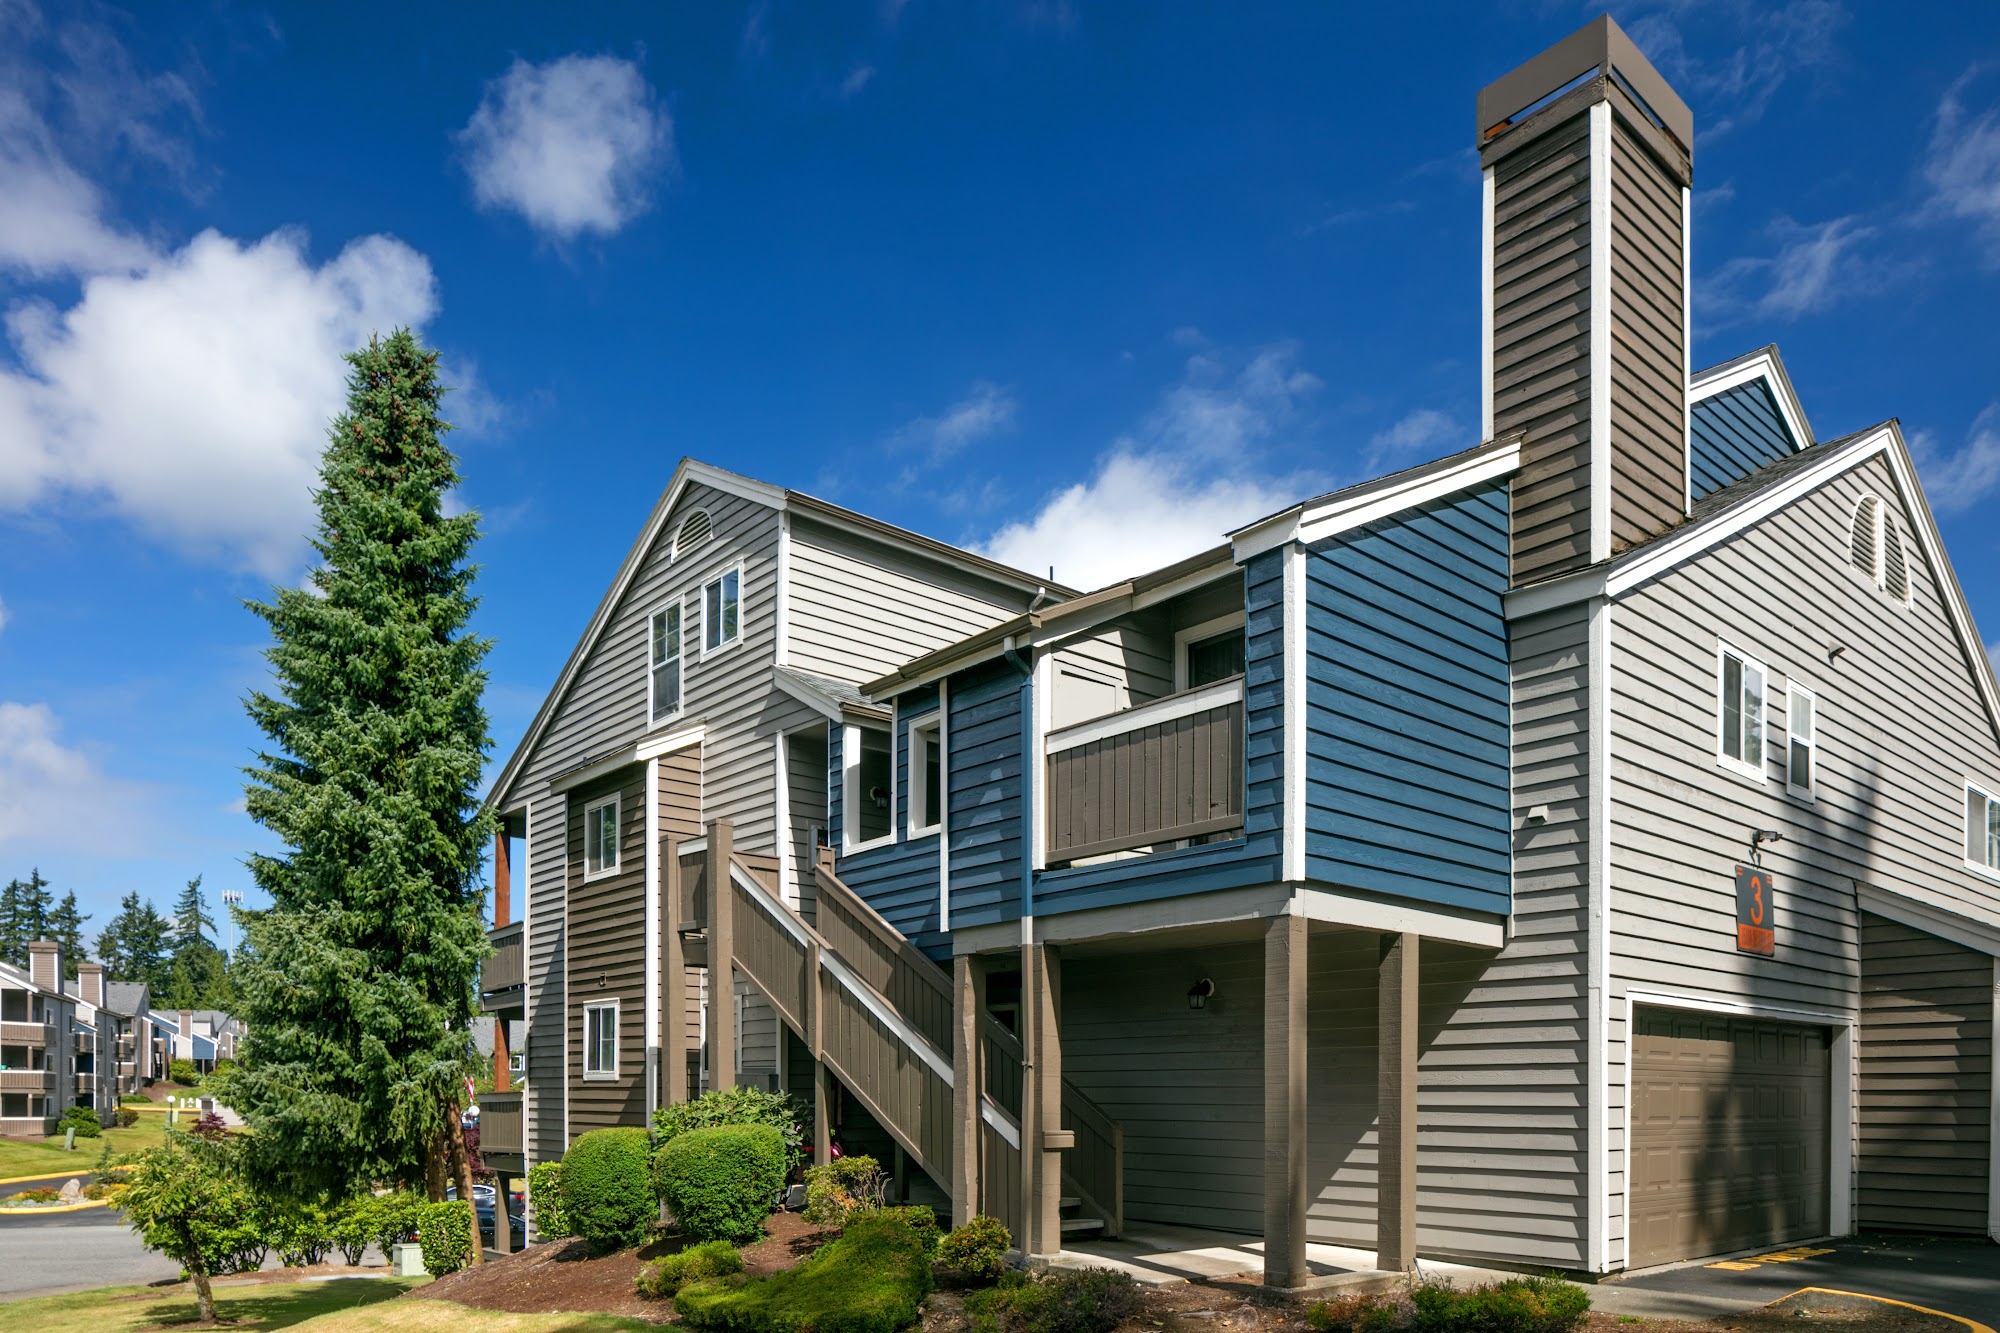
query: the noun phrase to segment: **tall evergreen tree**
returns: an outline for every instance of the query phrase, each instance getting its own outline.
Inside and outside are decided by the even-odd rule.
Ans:
[[[100,933],[97,942],[97,955],[115,979],[145,982],[153,991],[156,1001],[164,1003],[169,988],[171,961],[171,924],[160,915],[149,899],[143,902],[137,891],[126,893],[121,901],[120,910]]]
[[[174,948],[177,955],[184,956],[205,943],[213,947],[211,938],[215,923],[209,915],[201,890],[202,876],[198,875],[187,883],[175,906],[173,920],[175,933]]]
[[[444,497],[459,478],[445,443],[435,353],[402,330],[349,356],[348,407],[332,424],[321,464],[312,590],[276,587],[271,603],[250,605],[274,636],[267,655],[277,687],[246,702],[272,747],[247,774],[247,811],[287,848],[248,863],[272,905],[248,918],[237,988],[249,1035],[225,1096],[251,1124],[252,1169],[268,1181],[307,1193],[330,1188],[336,1197],[372,1179],[416,1179],[462,1138],[463,1081],[476,1062],[468,1025],[476,1009],[475,974],[487,950],[477,874],[491,827],[477,797],[488,733],[482,702],[487,641],[468,633],[477,515],[447,516]],[[469,1171],[461,1171],[460,1198],[471,1196]]]
[[[11,880],[0,892],[0,958],[22,968],[28,964],[28,944],[49,938],[53,905],[49,882],[34,868],[27,880]]]
[[[201,892],[200,875],[187,883],[175,906],[168,992],[174,1007],[228,1008],[224,958],[210,937],[215,927]]]
[[[61,901],[49,914],[48,936],[60,945],[65,978],[72,979],[76,978],[78,965],[87,956],[83,928],[90,915],[80,912],[74,891],[67,891]]]

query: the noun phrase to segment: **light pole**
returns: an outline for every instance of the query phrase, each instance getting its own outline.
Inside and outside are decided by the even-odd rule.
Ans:
[[[225,961],[233,964],[234,926],[234,910],[243,900],[242,891],[234,889],[224,889],[220,896],[224,908],[228,942],[225,952]]]

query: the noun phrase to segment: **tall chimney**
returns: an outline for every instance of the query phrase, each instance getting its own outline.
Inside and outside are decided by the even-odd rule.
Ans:
[[[1485,213],[1483,318],[1484,438],[1524,431],[1522,467],[1512,486],[1512,570],[1517,585],[1592,565],[1674,524],[1688,513],[1688,205],[1693,131],[1691,112],[1609,16],[1601,17],[1480,91],[1477,102]]]
[[[94,1006],[101,1006],[104,1002],[104,981],[105,969],[102,963],[84,962],[78,965],[79,994],[81,999]]]
[[[33,984],[42,989],[54,993],[60,993],[62,974],[59,945],[51,941],[34,941],[28,945],[30,958],[29,975]]]

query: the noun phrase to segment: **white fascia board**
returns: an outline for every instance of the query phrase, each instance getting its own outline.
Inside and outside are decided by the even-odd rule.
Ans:
[[[773,670],[769,681],[775,689],[835,723],[840,723],[843,717],[839,702],[831,699],[781,672]]]
[[[643,738],[633,746],[633,757],[638,760],[650,760],[700,744],[705,738],[705,724],[695,724]]]
[[[1611,507],[1613,471],[1611,388],[1612,352],[1612,197],[1614,189],[1611,165],[1611,103],[1601,101],[1589,108],[1589,253],[1590,275],[1589,365],[1589,497],[1590,505],[1589,550],[1592,563],[1603,562],[1611,555]]]
[[[628,765],[639,761],[636,744],[629,744],[601,758],[557,776],[549,781],[550,792],[565,792]]]
[[[1281,872],[1286,882],[1301,883],[1306,877],[1306,791],[1308,714],[1306,552],[1304,545],[1295,543],[1284,546],[1282,581],[1283,612],[1281,643],[1282,659],[1282,795]]]
[[[1857,882],[1857,905],[1860,910],[1881,916],[1920,931],[1991,956],[2000,957],[2000,924],[1980,921],[1878,886]]]
[[[1692,405],[1724,391],[1761,379],[1767,382],[1789,430],[1800,448],[1810,447],[1816,442],[1802,405],[1779,358],[1771,348],[1763,348],[1690,377],[1689,400]]]
[[[1312,920],[1359,930],[1386,933],[1414,933],[1426,940],[1451,942],[1486,949],[1498,949],[1506,943],[1506,925],[1501,917],[1463,917],[1404,903],[1394,903],[1358,898],[1318,889],[1300,888],[1293,893],[1290,913]]]

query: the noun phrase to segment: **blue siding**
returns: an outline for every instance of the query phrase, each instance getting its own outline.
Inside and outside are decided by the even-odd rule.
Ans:
[[[924,950],[940,957],[949,954],[948,945],[940,930],[938,881],[939,847],[937,835],[908,839],[909,724],[936,713],[937,694],[934,687],[911,692],[900,700],[894,730],[895,827],[898,841],[837,859],[839,878],[887,921]],[[830,800],[834,802],[834,840],[839,846],[839,824],[844,816],[838,740],[829,747],[834,756],[829,777]]]
[[[1307,553],[1307,876],[1351,888],[1504,914],[1510,907],[1509,669],[1503,597],[1508,587],[1508,511],[1506,486],[1495,483],[1341,535]]]
[[[962,673],[951,680],[947,734],[951,780],[948,804],[951,866],[951,915],[954,928],[1019,918],[1025,833],[1022,816],[1023,692],[1020,674],[1003,660]]]
[[[1804,443],[1793,439],[1768,383],[1761,378],[1695,402],[1690,418],[1691,484],[1693,498],[1699,499],[1800,448]]]

